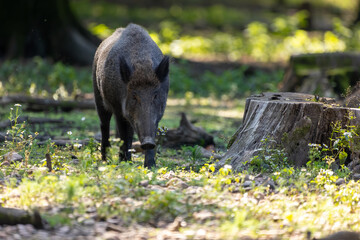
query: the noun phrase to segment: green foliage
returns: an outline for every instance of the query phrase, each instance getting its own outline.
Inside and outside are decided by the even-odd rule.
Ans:
[[[183,4],[175,4],[168,8],[169,7],[164,8],[156,6],[152,7],[146,7],[141,6],[137,7],[133,7],[120,4],[114,4],[107,2],[93,2],[89,7],[89,2],[85,0],[72,2],[75,11],[81,18],[88,22],[99,22],[104,23],[112,28],[117,28],[119,23],[135,22],[139,24],[156,28],[161,21],[171,21],[175,22],[186,29],[193,30],[199,28],[234,29],[242,27],[251,17],[251,13],[244,9],[230,8],[220,4],[207,6],[209,4],[204,4],[205,6],[183,6]],[[269,13],[268,18],[272,17]],[[117,19],[116,23],[113,19]]]
[[[5,61],[0,68],[0,91],[7,93],[23,93],[34,96],[35,95],[47,97],[51,97],[55,99],[73,99],[81,93],[87,93],[92,92],[91,73],[91,68],[77,68],[59,63],[53,65],[49,62],[40,58],[35,58],[23,65],[17,60]],[[188,64],[185,60],[177,64],[172,64],[170,70],[171,81],[170,96],[182,98],[188,91],[194,93],[194,97],[203,97],[228,98],[228,99],[248,96],[253,93],[257,93],[265,91],[275,91],[279,82],[282,78],[283,70],[277,70],[270,72],[260,71],[256,71],[254,75],[246,76],[244,74],[248,67],[246,66],[232,70],[226,70],[220,75],[209,72],[201,73],[199,78],[192,77],[188,71]]]
[[[331,168],[335,162],[337,164],[340,166],[340,169],[336,171],[343,176],[348,176],[350,173],[350,171],[345,165],[346,160],[350,157],[348,153],[353,153],[359,149],[359,135],[360,131],[358,126],[351,125],[350,122],[355,118],[352,112],[349,112],[348,121],[344,124],[340,121],[332,123],[332,131],[331,136],[329,140],[329,146],[325,144],[309,144],[309,162],[306,164],[310,167],[319,169],[324,168]]]
[[[73,98],[81,92],[92,92],[91,75],[88,68],[78,68],[67,66],[60,62],[52,63],[39,57],[35,57],[30,61],[23,63],[18,60],[7,60],[1,65],[0,72],[0,92],[7,93],[21,92],[28,95],[37,95],[47,97],[53,97],[56,99],[66,99],[71,97]]]
[[[131,21],[146,27],[155,41],[165,53],[178,57],[189,58],[198,57],[202,58],[207,57],[214,59],[219,57],[228,59],[233,61],[245,58],[263,62],[272,61],[286,61],[290,55],[302,53],[345,51],[351,51],[360,49],[359,41],[360,37],[359,28],[349,29],[344,22],[337,18],[333,20],[334,30],[325,32],[307,32],[303,30],[306,26],[308,11],[301,11],[288,15],[257,11],[259,21],[254,21],[253,12],[246,9],[232,8],[220,4],[209,6],[186,6],[174,5],[167,9],[159,7],[145,8],[141,7],[133,8],[118,4],[104,3],[91,3],[91,8],[88,1],[77,1],[72,4],[77,5],[78,14],[87,20],[93,33],[103,38],[109,35],[115,28],[119,27],[119,22],[124,23],[122,27]],[[351,4],[346,7],[350,9]],[[321,3],[312,3],[316,5]]]
[[[288,159],[284,150],[279,148],[277,145],[276,141],[268,138],[264,138],[266,139],[261,140],[262,145],[259,151],[258,155],[257,155],[250,160],[250,167],[251,171],[259,172],[276,172],[280,171],[285,168],[289,167],[289,164]]]
[[[52,227],[57,227],[65,225],[71,225],[71,219],[69,218],[67,213],[59,213],[61,214],[56,214],[52,215],[48,214],[43,214],[42,216],[47,223]]]
[[[171,83],[170,94],[176,97],[184,96],[187,91],[193,92],[195,96],[222,98],[223,97],[230,99],[236,98],[247,97],[252,94],[267,91],[276,91],[278,83],[282,80],[283,70],[278,70],[270,72],[261,71],[261,70],[256,71],[254,75],[248,76],[244,74],[248,67],[244,66],[238,69],[230,70],[225,71],[220,75],[207,71],[198,78],[191,78],[183,65],[172,65],[170,73],[171,79]]]
[[[287,36],[292,34],[297,30],[300,28],[305,28],[307,23],[306,24],[306,19],[308,16],[308,12],[303,10],[303,11],[296,12],[294,15],[287,17],[279,17],[275,18],[272,24],[272,28],[273,32],[282,36]]]
[[[196,145],[197,146],[182,146],[181,149],[184,155],[183,158],[189,162],[189,168],[196,172],[200,170],[201,167],[204,163],[201,152],[200,147]]]
[[[178,6],[172,6],[169,12],[164,9],[156,8],[151,10],[139,8],[131,9],[121,5],[111,6],[107,4],[95,5],[96,15],[100,24],[96,25],[92,20],[90,27],[94,33],[101,37],[108,36],[111,32],[106,24],[112,25],[114,23],[107,19],[103,19],[101,15],[108,11],[107,18],[117,10],[124,19],[123,23],[135,22],[144,26],[150,31],[150,35],[160,47],[164,53],[177,57],[190,58],[196,57],[225,58],[233,61],[249,57],[254,60],[263,62],[287,60],[290,55],[302,53],[349,51],[360,49],[359,41],[360,37],[359,29],[352,30],[346,27],[342,21],[335,17],[333,31],[310,33],[302,30],[306,25],[307,11],[301,11],[289,16],[263,14],[269,19],[255,22],[248,12],[219,5],[199,8],[198,7],[186,8]],[[90,19],[89,13],[80,13]],[[86,10],[90,8],[77,8]],[[112,26],[113,29],[120,26]],[[244,31],[237,30],[244,29]]]
[[[9,154],[14,153],[18,153],[24,157],[24,163],[25,167],[27,167],[29,160],[32,156],[32,155],[36,154],[37,148],[37,142],[35,138],[39,134],[36,132],[34,133],[30,132],[26,126],[26,122],[18,122],[19,118],[22,112],[21,105],[16,103],[13,107],[10,108],[9,119],[12,124],[10,129],[5,133],[7,134],[4,146],[5,146],[5,150],[0,149],[0,153],[7,153]],[[6,160],[8,159],[3,159]]]
[[[156,222],[160,219],[164,221],[171,221],[177,216],[185,215],[191,209],[187,209],[186,204],[185,207],[182,201],[181,202],[183,196],[178,193],[170,191],[161,192],[151,191],[146,200],[141,208],[137,208],[134,213],[134,217],[140,222],[146,223],[147,222]]]

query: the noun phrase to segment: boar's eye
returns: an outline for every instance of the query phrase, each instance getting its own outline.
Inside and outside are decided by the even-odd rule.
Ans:
[[[132,93],[132,99],[136,101],[137,101],[137,97],[136,93]]]
[[[155,92],[153,96],[153,101],[157,100],[158,98],[158,92]]]

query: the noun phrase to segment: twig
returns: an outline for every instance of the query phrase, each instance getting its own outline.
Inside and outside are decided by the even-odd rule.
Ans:
[[[49,153],[46,153],[45,158],[46,156],[46,162],[49,173],[50,172],[52,171],[52,165],[51,158]]]

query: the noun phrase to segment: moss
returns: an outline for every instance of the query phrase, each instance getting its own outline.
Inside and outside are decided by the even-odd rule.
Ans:
[[[233,144],[236,139],[237,135],[236,137],[236,134],[231,137],[227,146],[227,149],[229,149]]]
[[[283,143],[287,143],[288,141],[288,137],[289,139],[288,133],[284,132],[286,133],[283,133],[283,135],[281,139],[282,144]]]
[[[311,119],[307,117],[306,117],[302,123],[301,126],[299,126],[289,133],[283,133],[281,140],[282,146],[283,144],[285,148],[287,148],[297,143],[301,140],[309,133],[311,126]]]
[[[238,135],[242,129],[242,127],[238,128],[236,132],[234,133],[236,134],[233,134],[229,141],[227,145],[227,149],[229,149],[234,143]]]
[[[291,135],[292,140],[291,138],[290,140],[294,141],[298,141],[306,136],[306,135],[310,130],[311,124],[305,124],[304,126],[296,128]]]

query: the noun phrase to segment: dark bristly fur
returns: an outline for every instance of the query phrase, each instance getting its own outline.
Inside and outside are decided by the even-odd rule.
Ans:
[[[150,167],[155,166],[155,154],[154,150],[155,144],[155,137],[158,124],[164,113],[169,87],[169,57],[163,55],[161,51],[155,43],[150,37],[146,30],[135,24],[130,24],[125,28],[119,28],[108,38],[103,41],[99,47],[95,55],[93,67],[93,84],[97,111],[99,116],[102,135],[101,147],[102,159],[106,161],[106,148],[110,146],[109,139],[109,127],[111,116],[115,115],[119,136],[124,142],[121,147],[119,156],[121,160],[127,160],[131,159],[131,153],[129,152],[132,142],[134,131],[136,132],[142,145],[145,150],[145,158],[144,167]]]

